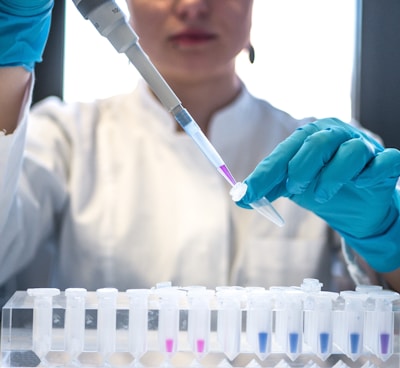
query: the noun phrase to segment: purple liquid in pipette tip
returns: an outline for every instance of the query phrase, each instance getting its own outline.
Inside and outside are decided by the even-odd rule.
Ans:
[[[227,181],[233,186],[236,184],[236,181],[233,176],[229,170],[226,165],[223,165],[219,167],[219,169],[220,173],[224,176]]]

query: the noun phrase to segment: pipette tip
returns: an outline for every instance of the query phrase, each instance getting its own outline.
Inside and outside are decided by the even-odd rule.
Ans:
[[[261,199],[251,203],[250,204],[251,207],[256,210],[265,217],[277,225],[277,226],[282,227],[285,223],[283,219],[280,215],[272,205],[267,198],[263,197]],[[247,184],[240,182],[238,182],[231,188],[230,193],[232,199],[236,202],[243,198],[247,190]]]

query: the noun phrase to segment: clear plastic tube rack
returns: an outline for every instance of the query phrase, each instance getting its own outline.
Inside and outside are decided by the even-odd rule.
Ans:
[[[176,287],[167,282],[150,289],[132,289],[122,292],[112,288],[89,291],[79,288],[67,289],[62,292],[57,289],[32,289],[16,292],[3,308],[1,332],[2,367],[67,366],[138,366],[155,367],[164,366],[187,367],[303,367],[368,368],[377,367],[392,368],[400,366],[400,294],[377,287],[367,286],[339,293],[323,291],[318,280],[306,279],[299,287],[249,288],[221,286],[213,290],[200,286]]]

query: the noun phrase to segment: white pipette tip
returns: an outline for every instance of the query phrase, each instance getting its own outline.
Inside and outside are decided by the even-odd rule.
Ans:
[[[268,199],[264,197],[254,202],[250,203],[251,207],[256,210],[265,217],[277,225],[277,226],[282,227],[285,223],[283,219],[271,204]],[[237,182],[230,190],[230,194],[233,200],[236,202],[243,198],[247,190],[247,185],[241,182]]]

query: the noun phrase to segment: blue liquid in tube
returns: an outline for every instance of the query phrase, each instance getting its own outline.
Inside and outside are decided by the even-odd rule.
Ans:
[[[352,354],[357,354],[359,350],[360,333],[351,333],[350,336],[350,350]]]
[[[289,341],[290,353],[295,353],[298,351],[299,335],[298,333],[289,333]]]
[[[329,340],[329,333],[320,333],[320,353],[323,354],[324,354],[328,352]]]
[[[258,336],[259,346],[259,352],[262,353],[266,353],[267,348],[268,334],[267,332],[259,332]]]

